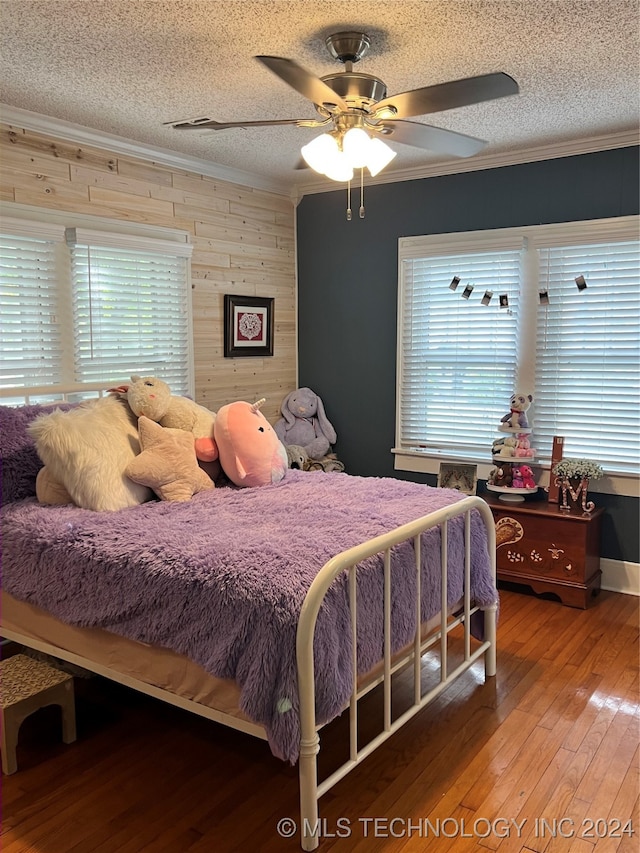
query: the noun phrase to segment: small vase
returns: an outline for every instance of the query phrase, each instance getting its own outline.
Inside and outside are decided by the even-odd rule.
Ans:
[[[559,487],[561,496],[560,509],[565,512],[571,512],[572,508],[582,509],[583,514],[590,514],[595,508],[595,504],[591,501],[587,500],[589,481],[589,477],[576,477],[572,478],[560,477],[556,479],[556,485]]]

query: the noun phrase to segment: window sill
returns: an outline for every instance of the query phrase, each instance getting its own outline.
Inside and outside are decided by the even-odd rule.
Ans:
[[[440,462],[458,462],[462,464],[477,464],[477,479],[486,480],[494,464],[471,454],[462,456],[432,449],[410,449],[392,448],[395,470],[438,475]],[[640,478],[635,474],[612,473],[599,480],[589,482],[589,493],[612,494],[640,498]],[[537,471],[536,481],[540,487],[545,488],[549,483],[549,463],[533,463],[532,467]]]

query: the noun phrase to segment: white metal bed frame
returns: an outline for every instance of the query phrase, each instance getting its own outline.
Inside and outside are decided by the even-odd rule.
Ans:
[[[494,583],[496,576],[495,553],[495,528],[490,508],[481,498],[473,495],[336,555],[325,564],[311,584],[302,606],[297,631],[297,661],[301,734],[299,766],[300,821],[301,846],[306,852],[316,849],[319,843],[320,827],[318,802],[321,797],[480,658],[484,657],[485,677],[496,676],[496,619],[497,603],[485,608],[474,607],[470,597],[471,550],[471,513],[478,510],[486,528],[488,553]],[[353,655],[353,681],[349,706],[349,758],[322,782],[318,782],[317,759],[320,743],[315,713],[315,685],[313,643],[316,621],[325,596],[334,580],[345,570],[348,574],[348,587]],[[365,559],[380,554],[384,560],[384,653],[382,674],[359,689],[357,667],[356,565]],[[67,650],[2,627],[0,634],[10,640],[63,659],[159,699],[254,736],[266,739],[264,729],[260,726],[169,692],[99,664]],[[409,540],[413,541],[416,591],[415,634],[411,646],[399,659],[391,656],[391,630],[392,548]],[[421,579],[421,534],[436,526],[441,526],[441,606],[439,627],[423,640],[420,621]],[[448,526],[451,519],[464,516],[464,537],[465,557],[463,602],[461,611],[452,618],[448,612]],[[363,746],[358,748],[358,702],[375,687],[383,683],[383,731]],[[392,674],[409,665],[413,670],[413,704],[396,719],[391,720]],[[439,643],[439,682],[421,696],[421,659],[427,650]],[[448,672],[449,634],[460,625],[463,629],[464,659],[452,672]],[[484,615],[484,640],[472,650],[470,618],[480,609]]]
[[[471,615],[481,609],[472,605],[470,598],[470,570],[471,566],[470,521],[473,509],[480,512],[487,530],[487,544],[495,583],[495,527],[490,509],[480,497],[467,497],[459,502],[401,526],[392,531],[341,553],[329,560],[313,581],[302,606],[297,632],[297,660],[299,687],[301,738],[299,759],[301,839],[304,851],[314,850],[319,842],[318,799],[464,672],[478,659],[484,655],[485,677],[496,675],[496,619],[497,603],[484,609],[484,640],[475,650],[471,650]],[[321,783],[317,783],[317,757],[319,745],[315,713],[313,638],[316,621],[324,597],[335,578],[343,571],[348,571],[354,675],[349,710],[350,758]],[[359,690],[357,674],[356,566],[360,561],[378,554],[384,554],[384,667],[382,675]],[[392,547],[409,540],[413,540],[416,592],[415,633],[412,646],[400,659],[391,660],[391,623]],[[422,641],[420,611],[421,591],[421,534],[438,524],[441,528],[441,605],[439,629]],[[448,523],[459,515],[464,517],[465,562],[463,609],[455,618],[448,617]],[[357,723],[358,701],[381,682],[383,683],[384,730],[359,750],[357,743],[358,729]],[[395,720],[391,720],[392,675],[408,664],[413,664],[413,705]],[[421,696],[421,657],[431,646],[440,642],[440,681],[429,691]],[[464,628],[464,661],[448,673],[449,634],[461,624]]]

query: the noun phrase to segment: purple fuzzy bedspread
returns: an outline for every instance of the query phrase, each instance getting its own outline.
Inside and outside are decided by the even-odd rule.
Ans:
[[[63,621],[80,626],[96,626],[142,642],[168,647],[191,658],[214,676],[235,679],[242,689],[241,707],[249,717],[265,726],[273,754],[292,762],[298,758],[299,738],[295,635],[298,616],[305,593],[318,570],[334,554],[463,497],[459,493],[389,478],[362,478],[336,473],[290,471],[280,484],[253,489],[217,488],[185,503],[154,502],[112,513],[98,513],[73,507],[43,507],[32,498],[6,505],[2,510],[3,586],[13,596],[41,607]],[[344,578],[339,578],[321,611],[315,641],[318,721],[324,723],[339,713],[348,699],[352,683],[349,617]],[[382,657],[382,574],[376,557],[358,571],[358,669],[364,673]],[[400,546],[398,568],[394,570],[392,617],[395,649],[407,643],[414,632],[412,599],[415,595],[411,544]],[[487,606],[498,598],[489,570],[484,528],[477,512],[472,515],[472,599]],[[429,546],[423,549],[423,619],[440,611],[439,531],[428,531]],[[461,595],[462,521],[449,524],[450,582],[449,600],[453,604]]]

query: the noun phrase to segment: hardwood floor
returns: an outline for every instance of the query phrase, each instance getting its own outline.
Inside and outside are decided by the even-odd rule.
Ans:
[[[484,685],[480,665],[472,669],[322,799],[322,853],[395,853],[428,850],[447,853],[471,851],[601,853],[639,850],[639,766],[638,599],[603,591],[592,608],[583,612],[513,591],[502,591],[497,678]],[[59,709],[44,709],[23,722],[18,750],[19,773],[3,779],[3,853],[200,853],[246,851],[273,853],[299,850],[298,837],[282,838],[277,831],[278,820],[298,817],[297,771],[272,757],[266,744],[97,678],[76,680],[78,741],[68,747],[61,743]],[[336,732],[330,730],[322,743],[331,758]]]

